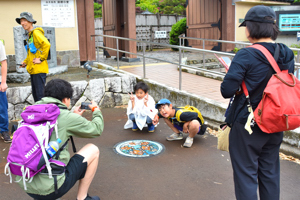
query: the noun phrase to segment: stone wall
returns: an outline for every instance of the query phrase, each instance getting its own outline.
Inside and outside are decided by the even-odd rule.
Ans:
[[[79,106],[81,102],[94,100],[102,108],[119,106],[127,104],[129,100],[129,96],[128,93],[133,92],[133,87],[136,83],[135,77],[122,74],[121,73],[120,77],[113,77],[97,79],[93,79],[89,81],[78,81],[70,82],[74,91],[72,100],[71,101],[71,106]],[[33,97],[31,93],[31,86],[27,86],[23,87],[7,88],[8,112],[9,120],[20,120],[21,118],[20,114],[26,106],[34,104]]]
[[[69,67],[79,67],[80,65],[80,59],[79,50],[70,50],[68,51],[58,51],[56,52],[57,60],[57,65],[66,65]],[[16,64],[20,64],[21,63],[16,63],[15,55],[7,55],[8,68],[8,72],[16,72]]]

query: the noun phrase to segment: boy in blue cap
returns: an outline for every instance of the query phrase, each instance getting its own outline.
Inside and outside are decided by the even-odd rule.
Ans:
[[[188,148],[192,146],[194,137],[198,134],[203,135],[205,132],[207,127],[205,124],[200,112],[194,107],[191,109],[186,109],[189,107],[181,107],[177,108],[172,106],[171,102],[167,99],[162,99],[156,104],[155,108],[160,112],[154,117],[153,124],[156,125],[160,118],[164,118],[165,123],[175,132],[166,138],[168,141],[179,140],[183,139],[183,133],[187,133],[188,135],[183,146]]]

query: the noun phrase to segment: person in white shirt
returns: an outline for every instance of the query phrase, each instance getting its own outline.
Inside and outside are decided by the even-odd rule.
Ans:
[[[155,127],[152,122],[152,121],[154,117],[157,113],[157,109],[155,107],[155,102],[153,98],[148,94],[148,87],[146,83],[142,82],[138,82],[134,88],[135,94],[134,96],[131,92],[130,97],[130,99],[128,103],[127,113],[128,117],[128,122],[124,125],[124,129],[132,128],[133,131],[137,131],[138,129],[142,130],[146,125],[148,128],[148,132],[154,132],[155,128]]]
[[[7,61],[6,54],[3,42],[3,40],[0,40],[0,61],[1,65],[0,78],[0,130],[1,136],[5,143],[11,143],[12,140],[11,139],[8,130],[9,132],[8,125],[9,125],[8,118],[8,104],[6,95],[6,91],[8,87],[6,82],[7,74]]]

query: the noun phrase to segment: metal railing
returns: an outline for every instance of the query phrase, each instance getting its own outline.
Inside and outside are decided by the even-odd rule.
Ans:
[[[184,34],[183,34],[178,37],[179,39],[180,46],[184,45],[184,41],[185,39],[194,40],[198,40],[203,42],[202,45],[203,49],[205,49],[205,41],[214,42],[231,44],[238,45],[242,46],[242,48],[252,45],[252,43],[241,42],[237,42],[222,40],[209,39],[201,38],[185,37]],[[298,48],[289,48],[292,50],[297,52],[296,60],[295,65],[296,76],[299,80],[300,78],[300,49]],[[205,54],[203,54],[203,61],[205,58]],[[231,61],[232,59],[234,57],[231,57]]]
[[[117,60],[117,67],[119,70],[120,64],[119,52],[123,53],[140,56],[143,60],[143,78],[146,78],[146,65],[145,58],[157,60],[162,62],[166,62],[172,64],[178,65],[179,69],[179,88],[181,91],[182,79],[182,67],[186,67],[196,69],[203,72],[224,77],[225,73],[221,72],[213,71],[188,65],[182,63],[182,58],[184,55],[184,51],[199,52],[203,54],[203,67],[205,67],[205,53],[214,54],[230,57],[231,61],[235,55],[234,53],[230,53],[218,51],[208,50],[205,49],[205,45],[203,45],[203,49],[189,47],[181,46],[181,41],[179,46],[176,45],[164,44],[153,42],[139,40],[127,38],[108,35],[99,34],[97,35],[91,35],[91,41],[95,37],[112,38],[116,40],[116,49],[110,47],[102,46],[96,46],[97,54],[97,62],[99,57],[99,48],[107,50],[112,50],[117,52],[116,56]],[[147,45],[157,45],[166,47],[171,48],[179,49],[179,62],[174,62],[158,58],[146,56],[145,54]],[[122,50],[119,49],[119,40],[131,41],[143,44],[143,49],[142,53],[134,53]],[[232,44],[249,45],[251,43],[246,43],[218,40],[205,39],[197,38],[189,38],[180,36],[181,39],[194,39],[206,41],[215,41]],[[297,71],[297,79],[299,74],[300,63],[296,63]],[[298,56],[300,49],[293,48],[298,52]]]
[[[212,42],[224,43],[238,45],[242,46],[242,48],[252,45],[252,43],[240,42],[229,41],[223,40],[208,39],[202,38],[187,37],[183,36],[186,34],[183,34],[178,37],[179,39],[180,46],[184,45],[184,41],[185,39],[194,40],[198,40],[203,42],[202,46],[204,50],[205,48],[205,41]],[[296,62],[296,64],[299,64],[300,62],[300,48],[290,48],[291,50],[296,51],[297,51]]]

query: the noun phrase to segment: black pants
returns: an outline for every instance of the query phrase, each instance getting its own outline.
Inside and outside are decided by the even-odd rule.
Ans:
[[[257,200],[257,189],[259,189],[259,195],[261,200],[280,200],[280,169],[279,150],[283,137],[283,132],[281,132],[270,134],[265,133],[260,130],[257,125],[252,128],[253,132],[251,135],[245,130],[244,125],[238,122],[235,122],[229,135],[229,149],[234,175],[235,194],[237,200]]]
[[[31,78],[32,94],[35,102],[39,101],[40,99],[44,97],[44,89],[46,81],[46,73],[41,73],[37,74],[34,74],[30,75]]]

